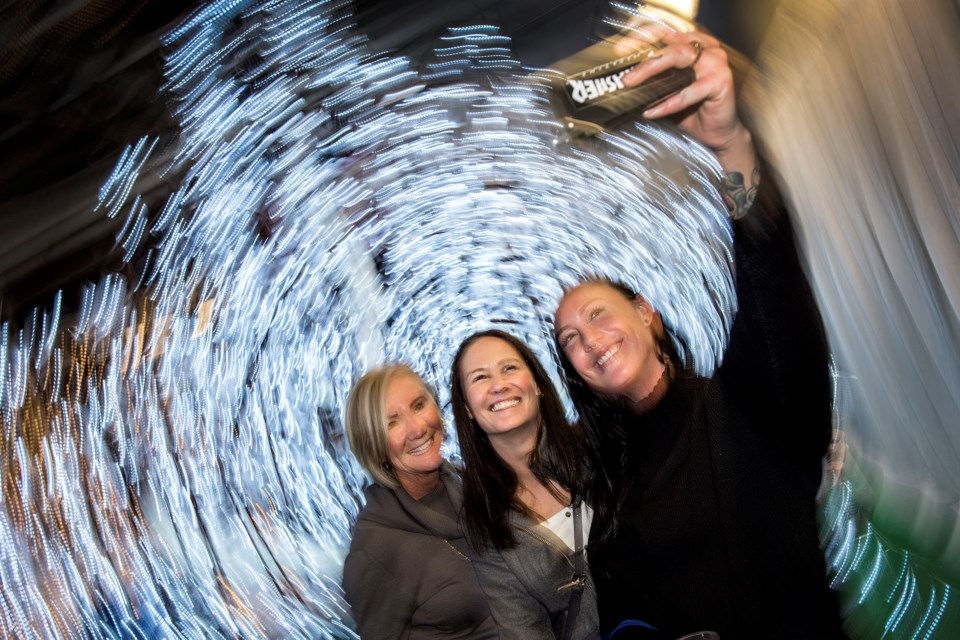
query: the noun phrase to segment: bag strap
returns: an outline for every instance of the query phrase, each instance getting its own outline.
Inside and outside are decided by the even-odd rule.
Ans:
[[[572,503],[575,547],[574,552],[574,573],[571,583],[571,593],[566,612],[561,639],[568,640],[572,638],[573,630],[580,607],[581,599],[585,584],[585,569],[582,515],[582,500],[581,496],[575,496]]]

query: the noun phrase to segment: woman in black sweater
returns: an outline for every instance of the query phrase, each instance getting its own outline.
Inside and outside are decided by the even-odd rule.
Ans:
[[[720,44],[701,33],[670,34],[661,57],[641,64],[625,82],[639,82],[669,67],[694,66],[698,80],[686,90],[644,114],[647,118],[676,114],[682,128],[713,150],[728,176],[723,186],[733,218],[738,310],[723,363],[711,378],[698,377],[678,358],[671,334],[650,302],[619,284],[601,280],[587,280],[564,294],[555,316],[556,341],[571,396],[586,428],[597,476],[594,497],[595,516],[589,551],[597,589],[602,631],[616,637],[673,637],[709,628],[724,638],[844,638],[835,597],[829,589],[817,535],[815,498],[821,474],[821,461],[831,437],[831,391],[826,343],[818,311],[796,254],[790,225],[769,171],[759,172],[751,138],[736,115],[730,70]]]

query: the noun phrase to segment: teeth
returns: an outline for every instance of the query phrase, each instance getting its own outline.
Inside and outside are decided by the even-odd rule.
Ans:
[[[498,402],[491,406],[490,410],[493,412],[499,411],[519,404],[520,400],[515,398],[513,399],[505,400]]]
[[[415,448],[408,451],[408,455],[419,455],[425,452],[432,444],[435,438],[431,437],[430,439]]]
[[[607,351],[598,359],[597,364],[598,367],[602,367],[609,359],[619,351],[620,345],[618,344],[612,347]]]

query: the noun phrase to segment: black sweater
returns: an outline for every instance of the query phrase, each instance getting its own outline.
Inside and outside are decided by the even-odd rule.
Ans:
[[[821,475],[821,461],[831,437],[830,384],[826,343],[818,311],[798,260],[789,221],[768,176],[755,205],[744,219],[734,223],[738,310],[723,363],[711,380],[680,372],[657,407],[645,415],[622,418],[626,449],[603,464],[618,465],[615,491],[621,496],[616,535],[605,541],[593,540],[589,552],[598,595],[602,629],[606,634],[621,625],[616,637],[674,638],[699,630],[716,630],[723,640],[750,638],[844,638],[834,594],[829,590],[817,533],[815,497]],[[642,625],[620,624],[627,620],[639,620],[659,630],[655,635]]]

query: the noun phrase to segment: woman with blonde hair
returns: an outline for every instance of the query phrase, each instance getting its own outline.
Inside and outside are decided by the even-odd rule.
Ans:
[[[444,435],[442,420],[434,394],[417,374],[405,365],[390,365],[368,372],[354,385],[347,403],[345,426],[349,444],[354,456],[375,481],[365,489],[366,504],[357,519],[350,550],[344,565],[343,587],[363,640],[385,638],[499,638],[498,632],[468,557],[467,544],[457,519],[462,499],[459,474],[442,458],[440,448]]]

